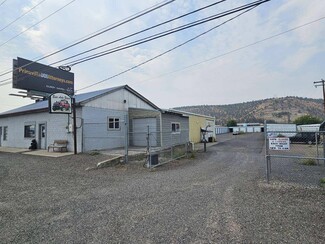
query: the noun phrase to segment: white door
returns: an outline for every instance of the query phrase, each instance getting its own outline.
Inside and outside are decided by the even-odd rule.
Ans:
[[[46,125],[44,124],[39,124],[39,148],[42,149],[46,149]]]
[[[133,139],[132,141],[134,146],[147,146],[148,128],[149,125],[149,141],[150,147],[155,146],[157,146],[159,138],[158,137],[156,121],[156,118],[137,118],[139,119],[134,119],[132,120],[133,132],[131,135]]]

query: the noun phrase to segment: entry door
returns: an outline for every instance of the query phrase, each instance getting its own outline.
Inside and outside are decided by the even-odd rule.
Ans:
[[[46,124],[39,124],[39,148],[42,149],[46,149]]]
[[[2,144],[2,127],[0,127],[0,148]]]

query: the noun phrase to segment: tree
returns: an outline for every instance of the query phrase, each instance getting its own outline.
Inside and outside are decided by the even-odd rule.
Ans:
[[[309,124],[318,124],[322,122],[322,120],[316,117],[314,117],[310,115],[305,115],[301,116],[295,119],[293,122],[298,125]]]
[[[227,122],[227,127],[232,127],[237,126],[237,124],[236,120],[232,119]]]

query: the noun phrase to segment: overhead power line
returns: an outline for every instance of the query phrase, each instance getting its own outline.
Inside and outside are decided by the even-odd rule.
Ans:
[[[155,79],[161,77],[172,74],[173,73],[179,72],[183,70],[188,69],[193,67],[213,60],[236,52],[247,48],[258,44],[269,40],[280,36],[299,29],[318,22],[324,20],[325,16],[322,17],[314,20],[295,27],[282,32],[276,34],[257,41],[237,48],[224,53],[202,61],[182,68],[166,73],[160,75],[154,78],[148,79],[149,80]],[[10,82],[4,82],[9,80],[12,78],[8,78],[0,81],[0,86],[2,86],[12,83]],[[102,81],[105,81],[111,78],[109,76],[109,78],[108,78]],[[126,73],[124,71],[120,73]],[[130,68],[133,69],[135,68]]]
[[[29,27],[23,31],[22,31],[16,35],[4,42],[5,43],[0,44],[0,47],[4,46],[6,44],[19,36],[32,28],[36,26],[42,22],[49,18],[63,9],[74,2],[75,1],[77,0],[73,0],[69,2],[60,8],[53,12],[51,14],[44,18],[39,21],[33,25]]]
[[[219,27],[233,20],[250,11],[256,7],[260,5],[261,4],[254,6],[235,16],[213,27],[208,30],[201,33],[202,34],[197,35],[178,45],[164,52],[149,59],[130,68],[115,75],[109,77],[103,80],[99,81],[95,83],[82,88],[75,92],[89,88],[104,82],[110,80],[114,78],[130,71],[139,67],[156,59],[170,52],[187,44],[192,41],[193,41]]]
[[[133,15],[106,27],[97,31],[96,32],[85,37],[63,48],[46,55],[38,58],[35,60],[19,68],[25,67],[34,63],[42,60],[46,58],[54,55],[70,48],[77,45],[89,40],[102,34],[118,27],[131,21],[149,13],[162,7],[175,1],[176,0],[169,0],[154,5]],[[3,72],[0,76],[2,76],[13,72],[14,71],[10,69],[10,70]]]
[[[8,0],[5,0],[1,2],[0,5],[1,6]]]
[[[21,15],[8,24],[2,28],[0,30],[1,31],[5,30],[7,28],[14,23],[23,17],[34,9],[45,1],[47,0],[42,0],[42,1],[32,7],[27,11],[25,12]]]
[[[177,32],[196,26],[225,16],[241,11],[266,2],[271,0],[259,0],[261,1],[257,1],[229,10],[192,22],[172,29],[155,34],[148,37],[143,38],[139,40],[135,41],[110,49],[94,54],[75,60],[64,65],[68,66],[72,66],[97,58],[117,52],[126,49],[145,43]]]
[[[145,32],[163,25],[190,15],[198,12],[211,7],[217,4],[219,4],[227,0],[222,0],[213,3],[209,5],[207,5],[203,7],[190,12],[171,19],[163,22],[144,29],[142,30],[120,38],[110,42],[108,42],[98,46],[85,51],[74,55],[59,61],[52,63],[51,65],[57,64],[57,63],[68,60],[75,57],[79,56],[98,49],[126,39],[131,37]]]
[[[182,68],[166,73],[160,75],[156,77],[145,80],[147,81],[152,80],[158,78],[175,73],[182,71],[186,69],[190,69],[191,68],[202,64],[225,56],[242,50],[258,44],[269,40],[280,36],[296,30],[305,27],[309,25],[325,19],[325,16],[322,17],[317,19],[310,22],[308,22],[299,26],[295,27],[279,33],[265,38],[249,44],[242,46],[224,53],[218,55],[213,57],[191,65],[186,66]]]

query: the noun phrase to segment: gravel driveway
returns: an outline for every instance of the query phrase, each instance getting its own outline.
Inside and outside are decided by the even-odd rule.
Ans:
[[[142,163],[132,163],[128,165],[89,171],[85,169],[104,159],[106,155],[76,155],[59,158],[47,158],[18,154],[0,153],[0,243],[325,243],[325,189],[318,186],[316,181],[309,180],[307,185],[301,180],[282,177],[273,177],[270,184],[266,184],[263,150],[263,134],[248,134],[235,136],[208,149],[208,153],[198,153],[195,159],[182,160],[159,167],[151,171],[142,167]],[[325,176],[325,167],[320,167],[319,171]],[[289,166],[281,169],[291,171]],[[313,174],[311,170],[305,174]]]

